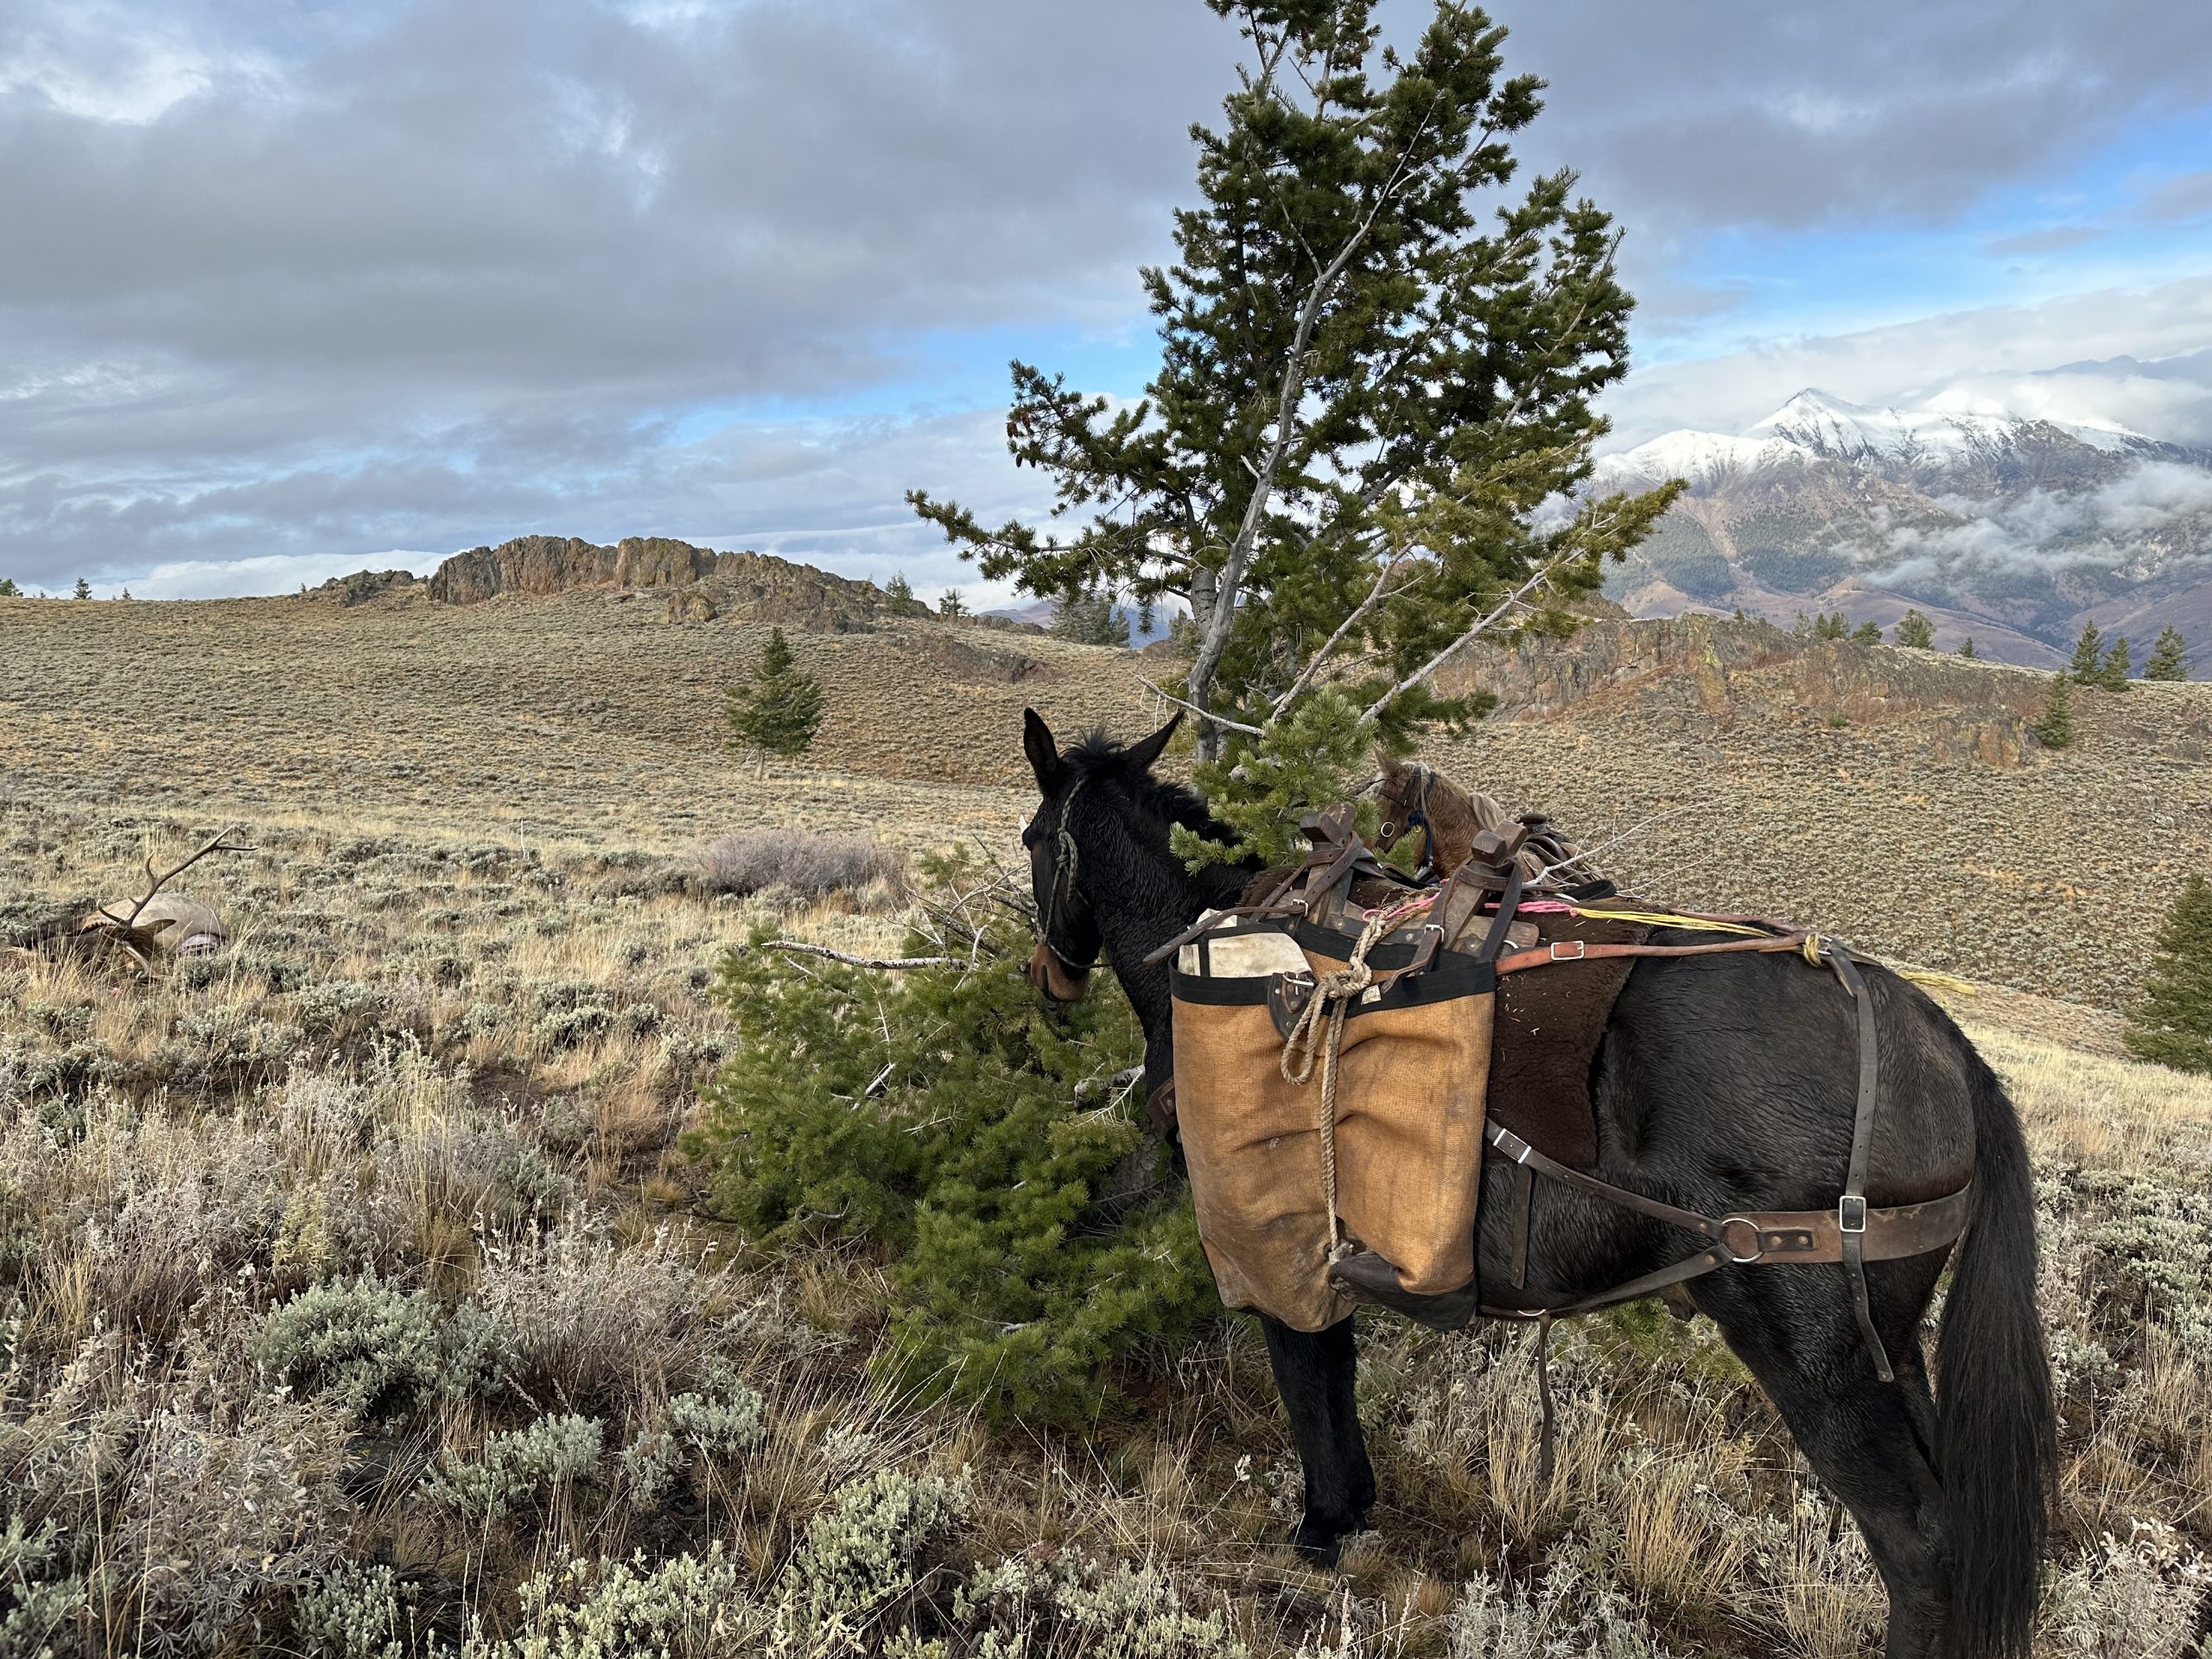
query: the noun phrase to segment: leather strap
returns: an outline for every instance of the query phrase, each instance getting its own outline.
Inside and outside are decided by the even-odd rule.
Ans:
[[[1832,942],[1828,957],[1840,980],[1852,995],[1857,1011],[1859,1071],[1848,1169],[1836,1214],[1841,1259],[1847,1275],[1858,1324],[1878,1374],[1885,1382],[1895,1380],[1892,1368],[1872,1317],[1864,1270],[1866,1232],[1869,1219],[1864,1193],[1878,1097],[1878,1048],[1872,999],[1846,946]]]
[[[1509,1223],[1512,1243],[1510,1272],[1510,1281],[1516,1291],[1526,1287],[1535,1171],[1525,1162],[1516,1166],[1513,1210]]]
[[[1772,938],[1735,939],[1704,944],[1672,946],[1644,944],[1587,944],[1579,941],[1556,941],[1550,944],[1505,955],[1497,961],[1495,970],[1501,975],[1563,963],[1629,957],[1678,957],[1744,952],[1777,952],[1802,950],[1807,935],[1799,933]],[[1604,912],[1592,909],[1585,913],[1601,917]]]
[[[1963,1230],[1971,1210],[1974,1183],[1946,1196],[1918,1204],[1866,1210],[1864,1229],[1847,1233],[1837,1209],[1739,1211],[1717,1220],[1618,1186],[1552,1160],[1510,1131],[1491,1125],[1484,1136],[1501,1156],[1605,1200],[1712,1240],[1709,1248],[1673,1264],[1581,1300],[1550,1306],[1482,1304],[1478,1311],[1483,1317],[1529,1319],[1544,1313],[1562,1315],[1588,1312],[1631,1300],[1726,1266],[1848,1263],[1847,1241],[1853,1241],[1862,1262],[1904,1258],[1948,1248]],[[1872,1351],[1884,1365],[1887,1359],[1876,1338]]]
[[[1161,1139],[1172,1143],[1177,1139],[1179,1125],[1177,1116],[1174,1080],[1171,1077],[1147,1095],[1146,1104],[1147,1116],[1154,1128]]]

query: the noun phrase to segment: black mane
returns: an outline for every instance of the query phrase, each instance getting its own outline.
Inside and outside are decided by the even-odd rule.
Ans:
[[[1069,745],[1061,759],[1071,779],[1079,784],[1119,783],[1137,810],[1165,824],[1182,826],[1211,841],[1233,844],[1236,833],[1214,817],[1204,798],[1186,785],[1155,776],[1149,769],[1129,764],[1126,747],[1100,729],[1095,729]]]

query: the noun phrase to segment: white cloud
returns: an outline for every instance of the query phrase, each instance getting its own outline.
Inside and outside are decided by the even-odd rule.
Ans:
[[[435,568],[443,556],[402,550],[362,556],[332,554],[264,556],[232,560],[192,560],[165,563],[130,581],[92,583],[97,597],[114,598],[124,588],[139,599],[195,600],[289,594],[360,569],[404,569],[420,575]]]
[[[1616,430],[1607,447],[1625,448],[1679,428],[1735,433],[1749,426],[1809,385],[1873,407],[1923,404],[1937,398],[2075,422],[2113,422],[2171,442],[2212,446],[2212,359],[2201,376],[2154,373],[2156,359],[2183,359],[2212,339],[2212,274],[2170,282],[2144,291],[2109,290],[2065,296],[2037,304],[1989,307],[1907,321],[1851,334],[1783,340],[1720,357],[1668,363],[1634,372],[1605,399]]]

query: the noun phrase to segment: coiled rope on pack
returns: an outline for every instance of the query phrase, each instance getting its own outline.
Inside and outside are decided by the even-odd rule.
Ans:
[[[1345,1019],[1353,1002],[1374,986],[1376,975],[1366,959],[1373,946],[1405,921],[1429,909],[1436,896],[1430,892],[1370,914],[1344,967],[1316,976],[1313,989],[1287,1039],[1280,1063],[1281,1074],[1287,1081],[1303,1087],[1312,1078],[1318,1059],[1321,1082],[1319,1114],[1323,1183],[1332,1257],[1343,1247],[1338,1217],[1336,1146],[1336,1105],[1338,1064]]]

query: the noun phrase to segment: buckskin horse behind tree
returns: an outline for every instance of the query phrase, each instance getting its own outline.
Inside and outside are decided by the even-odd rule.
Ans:
[[[1526,1199],[1524,1241],[1512,1227],[1517,1166],[1495,1156],[1483,1168],[1474,1250],[1478,1287],[1521,1282],[1513,1300],[1526,1309],[1564,1308],[1710,1254],[1722,1263],[1682,1282],[1778,1408],[1807,1459],[1857,1519],[1890,1596],[1888,1656],[2009,1656],[2026,1650],[2055,1452],[2050,1383],[2036,1301],[2037,1254],[2030,1165],[2019,1123],[1998,1080],[1953,1022],[1916,986],[1870,962],[1854,967],[1872,1018],[1866,1036],[1834,977],[1777,952],[1749,950],[1634,960],[1605,1020],[1586,1077],[1597,1147],[1589,1177],[1681,1217],[1735,1217],[1771,1211],[1833,1211],[1853,1151],[1865,1042],[1878,1045],[1878,1127],[1865,1162],[1865,1206],[1914,1206],[1971,1188],[1957,1247],[1866,1262],[1866,1330],[1843,1271],[1740,1260],[1747,1249],[1559,1181],[1536,1181]],[[1092,736],[1064,751],[1033,710],[1024,740],[1041,800],[1025,832],[1040,926],[1032,980],[1055,1000],[1077,999],[1102,953],[1123,987],[1146,1033],[1146,1085],[1156,1090],[1175,1075],[1169,966],[1157,953],[1206,912],[1237,906],[1258,861],[1191,869],[1169,844],[1176,825],[1219,842],[1230,836],[1195,792],[1153,773],[1176,722],[1127,747]],[[1262,1315],[1267,1346],[1304,1470],[1306,1504],[1293,1541],[1307,1556],[1328,1563],[1378,1496],[1356,1411],[1354,1317],[1307,1333]],[[1920,1327],[1948,1259],[1954,1273],[1936,1344],[1941,1389],[1932,1388]],[[1710,936],[1660,929],[1658,948],[1710,945]]]

